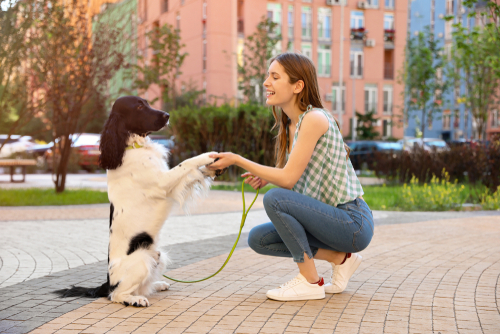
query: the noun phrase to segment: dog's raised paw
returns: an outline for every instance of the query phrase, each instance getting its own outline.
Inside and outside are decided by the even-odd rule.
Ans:
[[[149,306],[149,302],[147,298],[142,296],[132,296],[128,302],[124,302],[125,305],[131,305],[137,307],[145,307]]]

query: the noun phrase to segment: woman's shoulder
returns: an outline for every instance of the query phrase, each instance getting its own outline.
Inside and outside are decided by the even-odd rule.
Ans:
[[[326,132],[329,126],[329,121],[327,116],[322,109],[318,108],[314,108],[306,112],[303,118],[302,118],[300,127],[304,126],[309,127],[315,128],[318,130],[325,130],[322,132]]]

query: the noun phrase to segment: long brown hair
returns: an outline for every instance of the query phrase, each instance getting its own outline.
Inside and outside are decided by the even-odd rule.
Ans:
[[[324,108],[320,96],[315,66],[309,58],[297,53],[286,52],[274,57],[270,59],[269,64],[275,61],[282,65],[286,73],[290,77],[289,83],[294,84],[301,79],[304,83],[304,87],[297,97],[296,103],[301,111],[305,111],[310,104],[315,108]],[[276,137],[275,151],[276,163],[276,167],[283,168],[286,163],[287,145],[288,141],[287,132],[289,121],[288,116],[284,113],[282,109],[272,106],[272,111],[275,121],[272,129],[278,128],[278,134]],[[348,159],[350,151],[348,147],[344,144],[346,150]],[[335,121],[340,130],[337,120],[334,118]]]

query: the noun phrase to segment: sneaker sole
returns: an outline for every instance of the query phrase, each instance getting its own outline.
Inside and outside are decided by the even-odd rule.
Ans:
[[[280,301],[293,301],[312,300],[323,299],[327,296],[323,295],[318,295],[314,296],[314,295],[307,298],[303,297],[298,297],[300,296],[294,297],[272,297],[265,295],[270,299]]]
[[[362,257],[359,255],[358,254],[355,262],[351,267],[349,273],[349,281],[350,279],[359,266],[362,260]],[[337,292],[333,292],[327,291],[329,286],[326,286],[325,289],[325,293],[334,294],[343,292],[346,289],[347,285],[346,283],[346,287],[341,291]]]

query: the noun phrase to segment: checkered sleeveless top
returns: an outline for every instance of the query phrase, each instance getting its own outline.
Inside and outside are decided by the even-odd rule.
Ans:
[[[327,111],[323,109],[314,108],[310,105],[304,113],[299,116],[299,121],[296,127],[292,149],[295,145],[302,120],[308,112],[315,109],[323,112],[327,118],[329,123],[329,127],[326,133],[321,136],[316,145],[311,158],[304,172],[292,190],[316,199],[333,206],[351,201],[360,196],[364,193],[361,185],[356,175],[350,160],[346,159],[347,155],[342,136],[335,122]]]

